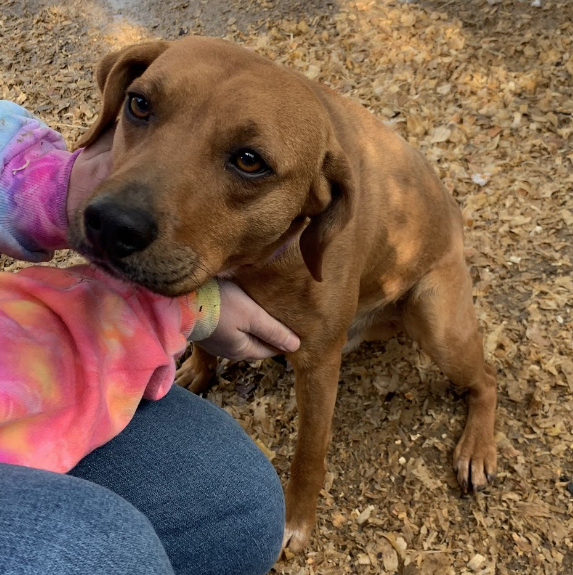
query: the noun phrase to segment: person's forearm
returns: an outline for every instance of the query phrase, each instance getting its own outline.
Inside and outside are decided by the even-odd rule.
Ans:
[[[72,154],[68,152],[63,137],[32,116],[24,109],[11,102],[0,100],[0,253],[31,261],[45,261],[51,258],[54,250],[66,247],[67,218],[66,213],[66,200],[69,177],[74,162],[79,152]]]

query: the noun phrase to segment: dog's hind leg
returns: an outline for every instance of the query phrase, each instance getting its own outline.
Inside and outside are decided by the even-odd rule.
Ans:
[[[494,370],[484,362],[482,337],[479,333],[473,304],[471,279],[463,257],[459,255],[448,259],[430,272],[419,282],[406,304],[404,323],[407,331],[433,359],[443,372],[456,384],[469,389],[467,421],[461,438],[454,451],[454,469],[459,483],[464,491],[471,489],[475,491],[482,489],[494,478],[496,471],[496,451],[494,439],[494,428],[496,397],[496,380]]]

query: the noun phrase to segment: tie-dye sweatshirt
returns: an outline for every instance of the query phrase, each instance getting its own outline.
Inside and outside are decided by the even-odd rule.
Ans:
[[[0,461],[61,472],[67,472],[83,457],[121,432],[130,421],[141,399],[159,399],[166,394],[173,382],[175,368],[174,359],[184,351],[187,338],[206,337],[217,325],[219,306],[218,286],[212,282],[189,296],[173,299],[162,297],[112,278],[90,266],[79,266],[63,269],[35,265],[15,273],[0,273]],[[67,152],[62,137],[16,104],[0,100],[0,253],[22,259],[41,261],[50,259],[54,250],[66,247],[66,198],[69,175],[77,154]]]

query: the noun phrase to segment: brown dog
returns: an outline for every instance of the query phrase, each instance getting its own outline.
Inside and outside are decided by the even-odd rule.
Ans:
[[[428,162],[391,130],[358,105],[292,71],[280,67],[246,49],[223,40],[193,37],[172,43],[156,42],[130,47],[105,57],[96,76],[103,95],[103,110],[81,144],[91,143],[119,119],[113,147],[114,167],[111,177],[100,185],[71,224],[71,243],[90,259],[115,274],[166,295],[186,294],[214,276],[230,277],[271,314],[293,329],[302,338],[300,350],[287,356],[295,371],[300,430],[286,494],[287,512],[285,544],[299,551],[308,541],[315,519],[315,508],[323,480],[342,351],[366,339],[384,337],[403,329],[413,337],[454,383],[469,389],[467,424],[454,453],[454,465],[461,488],[482,489],[495,474],[494,418],[496,391],[494,371],[484,364],[482,345],[472,304],[471,280],[463,258],[462,218],[455,201],[444,189]],[[198,347],[179,375],[179,381],[200,392],[213,374],[215,361]]]

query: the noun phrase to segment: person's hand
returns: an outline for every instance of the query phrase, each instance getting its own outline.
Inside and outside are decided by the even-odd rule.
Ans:
[[[68,221],[70,221],[74,213],[91,193],[99,183],[107,178],[111,172],[112,166],[112,158],[111,151],[115,129],[110,129],[104,134],[93,144],[83,150],[76,159],[72,168],[68,185],[67,208]]]
[[[235,361],[246,360],[262,359],[276,355],[281,352],[293,352],[297,350],[300,344],[299,338],[288,328],[271,316],[257,304],[240,288],[231,282],[219,280],[221,301],[220,316],[219,323],[212,335],[197,344],[214,356],[221,356]]]

